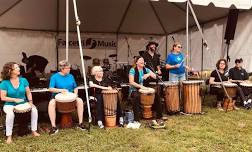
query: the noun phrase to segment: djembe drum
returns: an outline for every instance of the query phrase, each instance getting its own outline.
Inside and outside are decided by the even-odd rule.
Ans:
[[[28,124],[31,119],[31,112],[30,112],[32,108],[31,104],[30,104],[27,102],[22,102],[20,103],[15,106],[13,111],[16,113],[15,116],[16,120],[14,121],[19,125],[17,133],[18,133],[18,135],[22,136],[28,134],[29,130],[28,129]]]
[[[115,127],[116,125],[116,115],[117,105],[117,101],[118,91],[114,89],[110,90],[102,90],[103,98],[104,107],[105,121],[105,126],[108,127]]]
[[[240,85],[243,91],[246,96],[251,94],[249,93],[252,92],[252,83],[250,82],[242,82],[244,83],[240,83]]]
[[[72,127],[73,122],[72,119],[71,112],[75,111],[76,107],[76,101],[77,95],[73,93],[69,92],[65,93],[60,93],[55,96],[56,103],[56,107],[58,111],[62,114],[61,117],[61,123],[60,123],[62,128],[68,128]]]
[[[177,82],[165,82],[164,95],[165,93],[165,100],[167,112],[171,114],[174,113],[178,112],[180,111],[179,100],[179,83]]]
[[[232,98],[236,97],[237,91],[237,84],[233,83],[223,83],[223,85],[225,88],[227,92],[228,96],[226,96],[225,100],[224,98],[223,109],[225,110],[230,110],[228,111],[233,110],[234,110],[234,104]]]
[[[201,107],[202,103],[201,94],[201,89],[200,87],[203,82],[204,81],[197,80],[193,80],[195,81],[184,81],[182,82],[183,86],[183,92],[184,108],[184,112],[187,113],[194,114],[201,113]]]
[[[155,94],[155,90],[152,88],[149,88],[145,89],[139,89],[140,95],[140,101],[143,106],[143,118],[147,119],[152,118],[152,112],[151,108],[154,102]]]

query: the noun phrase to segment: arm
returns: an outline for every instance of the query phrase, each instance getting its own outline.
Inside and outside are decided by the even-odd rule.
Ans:
[[[160,76],[162,74],[161,69],[159,64],[157,67],[157,70],[159,71],[157,71]]]
[[[23,99],[15,98],[7,97],[7,92],[4,90],[2,90],[0,91],[1,95],[1,99],[2,101],[11,102],[16,102],[16,103],[24,101]]]
[[[209,84],[221,84],[221,82],[217,82],[213,81],[216,79],[214,77],[210,77],[209,82]]]
[[[166,69],[174,69],[179,67],[179,64],[173,65],[171,65],[167,63],[166,66],[165,64]]]
[[[147,87],[143,87],[145,86],[139,84],[134,81],[134,76],[133,75],[129,75],[129,81],[130,85],[134,86],[136,88],[140,88],[138,89],[142,88],[143,89]]]
[[[32,94],[29,87],[28,86],[24,89],[26,90],[26,95],[29,103],[32,104],[33,104]]]
[[[93,83],[93,81],[89,81],[89,86],[92,87],[102,89],[104,90],[109,89],[113,89],[110,87],[106,87]]]

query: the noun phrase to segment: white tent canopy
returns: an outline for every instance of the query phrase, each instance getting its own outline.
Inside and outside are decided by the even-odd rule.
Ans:
[[[117,50],[97,50],[85,49],[83,54],[102,59],[107,58],[109,54],[117,53],[117,60],[120,62],[128,62],[127,58],[129,51],[125,38],[128,38],[130,48],[131,56],[138,55],[138,50],[143,50],[149,40],[154,40],[160,43],[159,49],[162,59],[165,59],[171,45],[173,43],[172,36],[177,40],[182,42],[185,48],[185,33],[184,33],[186,22],[186,3],[172,3],[165,0],[160,0],[156,2],[148,0],[77,0],[78,11],[81,22],[81,31],[85,36],[102,37],[110,37],[118,39]],[[28,56],[34,54],[42,55],[49,60],[48,70],[55,69],[57,60],[57,55],[59,60],[64,59],[64,49],[56,49],[57,35],[64,35],[65,27],[65,0],[0,0],[0,51],[6,53],[0,56],[0,68],[7,61],[20,61],[21,55],[21,50],[27,51]],[[233,6],[240,8],[251,8],[251,0],[247,1],[242,1],[220,0],[224,5],[219,5],[218,0],[213,0],[209,4],[210,0],[190,0],[194,4],[200,4],[193,7],[201,25],[204,25],[203,31],[209,44],[211,51],[204,51],[204,55],[203,68],[214,68],[216,60],[225,55],[225,45],[223,45],[223,40],[225,29],[226,18],[229,10],[228,8],[219,8],[214,6],[228,7]],[[235,39],[231,44],[230,50],[231,54],[231,59],[235,59],[235,57],[243,57],[245,60],[245,66],[252,72],[252,64],[250,67],[249,57],[252,55],[249,50],[251,48],[249,32],[251,31],[251,17],[252,15],[250,11],[243,11],[239,17]],[[190,64],[200,71],[201,59],[201,38],[197,30],[193,28],[190,31],[190,48],[191,52],[190,57]],[[75,32],[76,29],[72,1],[70,0],[70,31]],[[75,49],[71,49],[69,53],[71,54],[69,59],[71,63],[80,64],[79,59],[79,52]],[[190,15],[190,26],[196,25],[191,14]],[[86,64],[88,65],[92,64],[90,60]],[[186,0],[178,0],[177,1],[183,2]],[[73,32],[71,35],[77,37]],[[201,5],[207,5],[209,6],[199,6]],[[246,41],[248,43],[242,44]]]
[[[233,4],[236,8],[241,9],[250,9],[252,5],[252,1],[250,0],[191,0],[193,4],[197,5],[201,5],[206,6],[210,4],[211,3],[212,3],[217,7],[230,8]],[[188,0],[169,0],[167,1],[174,2],[185,2]]]
[[[145,34],[158,34],[162,35],[176,32],[185,28],[185,19],[186,7],[185,3],[171,3],[166,0],[161,0],[157,2],[152,2],[148,0],[79,0],[77,1],[79,17],[82,22],[81,27],[81,32],[98,33],[122,33]],[[26,29],[44,31],[65,31],[65,0],[8,0],[0,0],[0,28]],[[207,7],[196,5],[194,8],[200,23],[205,23],[228,15],[228,9],[218,8],[211,5]],[[72,2],[70,0],[70,31],[76,31]],[[195,23],[192,21],[191,25]],[[193,21],[191,16],[190,20]],[[196,2],[195,0],[191,2]]]

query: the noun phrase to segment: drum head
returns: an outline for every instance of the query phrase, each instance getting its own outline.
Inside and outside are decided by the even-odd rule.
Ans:
[[[234,87],[238,85],[234,83],[233,83],[224,83],[222,84],[226,87]]]
[[[202,80],[192,80],[188,81],[182,81],[183,84],[199,84],[205,82]]]
[[[103,95],[104,94],[109,93],[107,94],[112,93],[113,94],[114,93],[115,94],[119,92],[115,89],[110,89],[112,90],[102,90]]]
[[[155,89],[151,88],[146,88],[148,89],[139,89],[140,94],[141,93],[148,94],[155,93]]]
[[[60,93],[55,96],[55,100],[58,102],[72,102],[76,100],[77,96],[75,93],[68,92],[66,93]]]
[[[32,107],[31,106],[28,102],[24,102],[26,103],[16,105],[14,108],[14,111],[17,112],[25,112],[29,111]]]
[[[176,86],[180,83],[177,81],[164,81],[164,85],[167,86]]]
[[[242,86],[245,87],[252,87],[252,83],[248,82],[244,82],[239,84]]]

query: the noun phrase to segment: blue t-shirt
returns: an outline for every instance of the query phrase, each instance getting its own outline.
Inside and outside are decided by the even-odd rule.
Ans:
[[[184,60],[184,55],[181,53],[177,54],[171,53],[169,54],[168,55],[166,60],[166,64],[173,65],[179,64],[182,63],[179,68],[170,69],[169,72],[175,74],[181,74],[185,73]]]
[[[0,85],[0,90],[2,90],[6,91],[6,96],[12,98],[17,98],[22,99],[26,102],[27,102],[26,91],[26,87],[30,86],[29,85],[28,81],[27,80],[27,79],[20,77],[19,78],[19,84],[18,88],[14,88],[14,87],[10,81],[11,80],[3,80]],[[18,104],[15,102],[11,102],[5,101],[5,105],[14,105],[14,106]]]
[[[52,76],[51,75],[50,81],[49,88],[67,89],[69,92],[73,92],[76,87],[77,87],[77,85],[74,78],[72,74],[62,75],[58,72],[59,73],[57,73]],[[53,93],[53,96],[57,95],[55,94],[57,93]]]
[[[143,81],[144,71],[142,70],[137,71],[139,72],[139,84],[143,85]],[[135,69],[133,68],[131,68],[129,72],[129,75],[132,75],[134,78],[135,74]],[[130,87],[130,92],[134,91],[138,91],[137,90],[135,87],[131,86]],[[146,74],[150,73],[150,69],[146,68],[145,67],[146,71]]]

